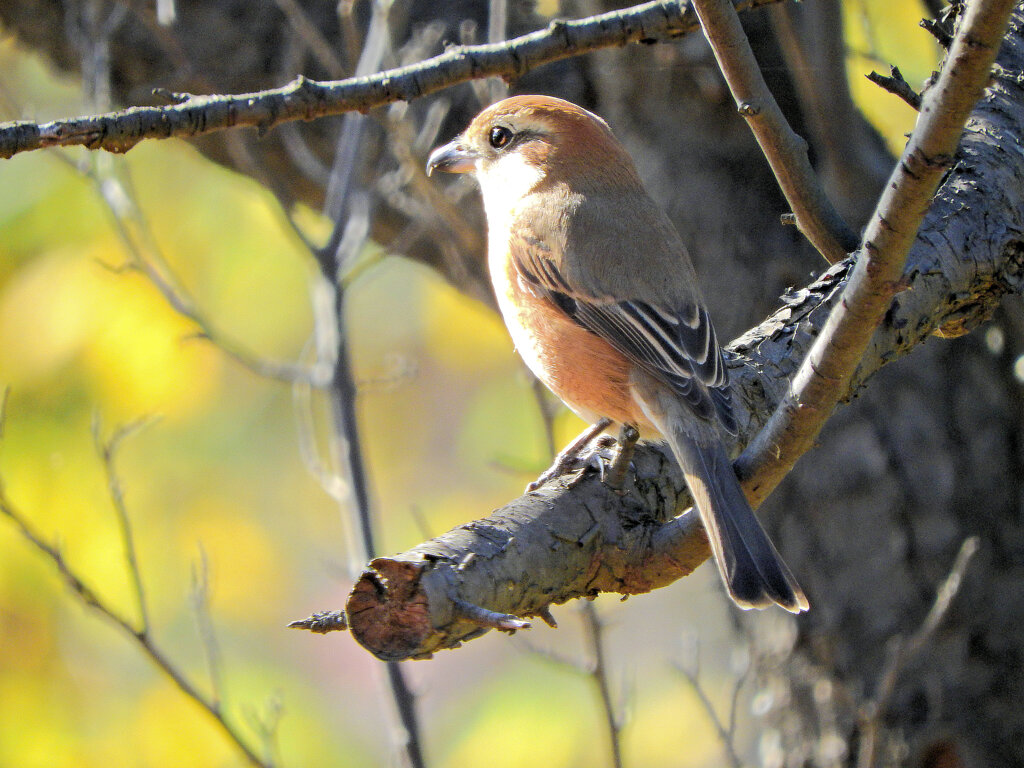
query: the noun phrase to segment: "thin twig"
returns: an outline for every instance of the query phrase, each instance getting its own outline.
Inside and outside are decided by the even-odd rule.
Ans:
[[[897,96],[914,109],[920,112],[922,97],[906,82],[897,66],[890,66],[890,76],[882,76],[874,70],[865,76],[869,80],[888,92]]]
[[[488,29],[487,42],[491,44],[498,44],[505,40],[507,36],[508,10],[508,0],[489,0],[488,7]],[[509,95],[508,82],[495,76],[488,79],[490,104],[497,101]]]
[[[814,151],[817,156],[815,167],[825,189],[832,197],[841,213],[855,226],[869,216],[895,161],[880,135],[864,118],[852,98],[848,81],[846,62],[848,55],[841,0],[822,0],[814,3],[786,2],[773,6],[768,14],[799,98],[800,113],[806,121]]]
[[[734,740],[735,716],[739,692],[746,678],[746,674],[740,676],[733,690],[730,711],[730,718],[728,727],[723,723],[700,680],[699,644],[694,636],[690,663],[680,662],[673,664],[673,667],[688,683],[708,717],[722,745],[727,763],[732,768],[743,768],[742,762],[735,749]]]
[[[605,626],[592,600],[584,600],[581,605],[585,641],[591,662],[585,671],[594,683],[600,698],[611,755],[611,761],[614,768],[622,768],[621,721],[611,694],[605,648]],[[531,374],[532,388],[542,420],[549,457],[556,458],[556,449],[554,433],[555,408],[542,383]],[[539,616],[550,626],[557,626],[549,608],[545,607]]]
[[[860,748],[858,758],[858,768],[873,768],[876,763],[876,754],[881,720],[891,699],[900,676],[907,665],[927,647],[945,616],[961,586],[966,569],[979,547],[979,537],[971,536],[963,542],[948,575],[937,591],[935,600],[924,620],[914,633],[908,638],[895,637],[891,642],[875,696],[861,707],[860,726]]]
[[[356,184],[357,159],[366,129],[366,115],[350,114],[343,120],[325,196],[325,213],[335,224],[326,246],[313,253],[321,273],[319,281],[324,297],[331,300],[324,304],[324,321],[333,320],[330,338],[336,346],[330,356],[335,365],[327,392],[331,410],[330,444],[335,462],[345,467],[351,495],[346,499],[348,508],[354,508],[357,531],[364,561],[376,553],[371,502],[356,409],[358,393],[351,365],[348,334],[345,322],[347,273],[365,245],[369,233],[370,199]],[[396,661],[386,663],[390,688],[404,736],[400,739],[406,759],[412,768],[425,766],[414,695]],[[371,19],[356,69],[357,77],[376,70],[390,50],[389,2],[378,0],[373,6]]]
[[[347,619],[343,611],[321,611],[313,614],[305,619],[292,621],[288,624],[287,628],[303,629],[318,634],[325,634],[335,631],[344,631],[348,629]]]
[[[934,19],[923,19],[919,22],[919,26],[931,34],[943,48],[950,48],[953,38],[946,26],[942,21]]]
[[[206,660],[208,673],[210,679],[212,702],[219,708],[223,699],[223,675],[220,648],[213,625],[210,606],[209,564],[205,549],[200,544],[198,560],[192,564],[191,596],[200,640]]]
[[[103,464],[107,479],[108,489],[117,517],[124,555],[129,572],[139,617],[139,633],[148,634],[151,627],[145,594],[139,568],[131,522],[125,505],[123,491],[115,467],[117,451],[125,438],[138,431],[152,421],[148,418],[143,418],[116,429],[108,440],[102,438],[102,425],[98,412],[93,419],[92,429],[95,446]]]
[[[531,388],[543,426],[544,445],[548,457],[554,458],[558,454],[554,425],[554,418],[556,410],[560,408],[552,399],[549,391],[543,383],[531,374],[530,376]]]
[[[495,629],[511,633],[521,629],[529,629],[531,626],[530,622],[511,615],[498,613],[479,606],[468,603],[453,597],[452,603],[457,614],[462,618],[483,627]]]
[[[249,724],[258,734],[262,743],[264,753],[268,759],[276,764],[280,762],[278,738],[279,726],[284,714],[284,707],[280,693],[275,693],[268,697],[261,712],[247,707],[243,711]]]
[[[808,451],[841,397],[848,389],[848,384],[893,296],[901,290],[901,277],[907,254],[942,176],[949,170],[966,120],[989,81],[991,68],[1015,0],[979,0],[968,7],[955,41],[935,86],[928,90],[917,125],[864,233],[863,247],[838,304],[834,307],[823,329],[792,380],[790,391],[737,462],[737,471],[748,480],[747,491],[756,507],[790,470],[798,457]]]
[[[592,662],[588,671],[599,692],[614,768],[622,768],[621,731],[621,723],[610,691],[604,643],[604,624],[592,601],[584,600],[581,605],[585,637]]]
[[[336,54],[333,45],[327,40],[319,29],[313,24],[308,15],[297,0],[274,0],[275,4],[285,15],[292,27],[330,77],[336,79],[343,78],[347,70]]]
[[[451,48],[443,54],[419,63],[344,81],[317,82],[301,76],[283,87],[245,94],[192,96],[184,103],[158,107],[135,107],[118,112],[38,123],[26,121],[0,124],[0,159],[48,146],[80,146],[124,153],[146,138],[193,137],[233,127],[254,126],[263,133],[280,123],[346,113],[425,96],[451,86],[488,76],[518,77],[540,65],[610,47],[682,37],[696,28],[696,21],[687,4],[669,0],[657,0],[631,8],[573,21],[554,20],[547,28],[503,43]],[[769,4],[778,0],[738,0],[737,7],[742,10]]]
[[[176,687],[203,709],[244,756],[248,763],[259,768],[271,768],[274,764],[269,756],[261,758],[249,744],[235,725],[226,716],[219,701],[202,693],[156,644],[154,639],[145,627],[139,628],[112,608],[66,561],[60,549],[48,543],[16,508],[6,495],[2,477],[0,477],[0,513],[11,521],[22,537],[38,550],[54,567],[74,594],[83,604],[96,611],[135,643],[142,653],[173,682]],[[0,408],[0,434],[2,434],[3,413]]]
[[[810,164],[806,142],[793,132],[764,80],[735,9],[729,0],[692,0],[705,34],[711,45],[740,112],[747,120],[797,220],[798,227],[826,260],[833,264],[843,259],[858,246],[856,234],[848,227],[827,197]]]
[[[348,71],[354,70],[357,65],[358,59],[361,53],[362,45],[359,31],[356,24],[355,11],[356,0],[340,0],[337,4],[337,11],[342,43],[341,47],[345,58],[345,63]]]
[[[443,189],[438,185],[430,182],[425,172],[423,159],[426,147],[432,144],[450,105],[433,103],[423,130],[418,137],[403,105],[396,105],[389,110],[383,122],[389,138],[388,149],[399,165],[398,173],[402,174],[405,185],[421,203],[410,219],[441,220],[445,230],[453,235],[458,244],[458,250],[468,253],[479,253],[483,247],[483,239],[479,230],[467,223],[463,207],[450,197],[457,185],[451,185]],[[394,199],[388,201],[394,205]]]
[[[183,289],[156,244],[147,221],[135,202],[135,196],[129,185],[120,180],[113,167],[81,171],[93,182],[110,215],[118,235],[128,254],[128,266],[144,274],[172,309],[196,325],[199,331],[194,337],[205,339],[243,367],[262,377],[288,383],[303,379],[317,387],[325,384],[323,373],[315,366],[308,369],[298,365],[268,360],[260,357],[216,329],[199,309],[191,296]]]

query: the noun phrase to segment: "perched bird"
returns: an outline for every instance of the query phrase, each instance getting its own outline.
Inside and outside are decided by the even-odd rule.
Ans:
[[[488,226],[488,261],[498,303],[516,348],[535,375],[583,419],[593,422],[604,419],[636,427],[644,437],[664,436],[682,469],[708,535],[719,571],[732,599],[742,608],[761,608],[775,603],[796,614],[808,608],[808,601],[754,515],[740,487],[723,442],[722,433],[736,434],[728,377],[712,324],[699,294],[692,264],[674,227],[647,194],[630,157],[601,118],[567,101],[543,96],[516,96],[499,102],[482,111],[459,137],[431,153],[426,170],[474,174],[480,185]]]

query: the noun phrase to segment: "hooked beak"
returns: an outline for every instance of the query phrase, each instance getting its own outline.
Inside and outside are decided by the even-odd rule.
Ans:
[[[426,172],[429,177],[434,170],[452,173],[464,173],[473,171],[478,155],[463,145],[458,138],[451,142],[435,149],[429,157],[426,167]]]

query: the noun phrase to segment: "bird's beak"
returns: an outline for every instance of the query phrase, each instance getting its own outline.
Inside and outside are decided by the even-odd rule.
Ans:
[[[453,173],[466,173],[474,170],[478,155],[473,151],[465,146],[459,139],[455,140],[434,150],[429,157],[426,167],[426,172],[428,176],[435,170]]]

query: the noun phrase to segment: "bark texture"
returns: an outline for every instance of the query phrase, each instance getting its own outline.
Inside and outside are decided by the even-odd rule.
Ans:
[[[832,419],[820,442],[762,508],[765,525],[809,595],[814,609],[800,620],[794,652],[761,665],[785,704],[773,710],[790,765],[854,765],[868,729],[874,727],[894,765],[1024,765],[1024,636],[1017,629],[1024,610],[1024,528],[1022,505],[1024,400],[1011,366],[1024,351],[1024,317],[1016,297],[995,313],[1004,343],[989,347],[978,333],[951,341],[931,338],[906,359],[881,371]],[[574,100],[606,117],[633,154],[654,197],[668,210],[693,254],[720,338],[732,337],[769,314],[788,285],[802,285],[820,264],[796,230],[779,226],[782,197],[700,39],[692,37],[671,45],[605,51],[547,66],[515,82],[515,91],[545,91]],[[649,450],[638,453],[636,484],[624,498],[610,494],[588,476],[571,492],[551,485],[499,513],[397,557],[379,561],[349,604],[354,629],[362,613],[378,634],[365,640],[381,655],[396,659],[399,641],[429,652],[480,632],[479,625],[427,602],[471,589],[493,611],[535,614],[545,604],[597,589],[639,592],[682,575],[705,555],[682,556],[654,538],[681,532],[663,525],[681,497],[681,484],[662,454]],[[991,316],[1003,294],[1020,292],[1024,169],[1021,164],[1021,16],[1018,10],[998,81],[972,121],[961,154],[911,254],[911,289],[898,296],[863,365],[858,383],[942,326],[968,331]],[[331,75],[273,1],[197,0],[178,4],[180,22],[169,30],[155,25],[151,3],[134,3],[110,39],[114,95],[123,105],[150,103],[149,90],[241,92],[282,84],[299,72],[315,78]],[[434,267],[473,295],[485,297],[480,213],[472,193],[445,215],[411,174],[411,164],[387,149],[387,138],[403,128],[380,109],[360,173],[374,196],[374,237]],[[787,76],[793,46],[778,46],[765,11],[743,17],[770,84],[797,132],[809,138],[840,208],[850,217],[871,209],[886,158],[880,143],[837,91]],[[264,180],[285,201],[323,202],[321,164],[329,161],[339,120],[277,129],[259,142],[251,132],[210,136],[198,143],[210,157]],[[804,349],[824,314],[818,307],[842,276],[838,270],[816,288],[792,292],[770,322],[733,345],[739,362],[769,376],[791,374],[797,361],[786,352]],[[441,51],[442,40],[458,41],[464,18],[485,29],[484,2],[397,2],[392,20],[395,48],[388,65]],[[921,624],[964,539],[977,534],[981,546],[945,619],[924,650],[907,660],[887,700],[875,702],[893,638],[910,635]],[[74,5],[54,0],[2,0],[0,23],[63,67],[77,70],[81,60],[62,14]],[[803,3],[795,27],[805,54],[838,68],[842,47],[835,2]],[[572,568],[572,578],[553,579],[532,564],[528,581],[521,563],[494,565],[539,541],[550,549],[554,567]],[[334,0],[304,3],[313,24],[350,60]],[[471,88],[463,86],[441,95],[452,103],[437,131],[452,136],[479,107]],[[416,582],[422,598],[401,609],[379,608],[378,592],[416,573],[436,574]],[[780,392],[751,383],[743,389],[747,435]],[[544,24],[524,4],[511,3],[510,36]],[[410,125],[426,125],[436,99],[409,105]],[[562,13],[579,17],[612,5],[566,2]],[[657,544],[671,554],[657,566],[636,554]],[[396,640],[378,632],[391,619],[410,631]],[[535,520],[540,528],[509,534],[523,520]],[[538,583],[559,586],[546,594],[531,587]]]

